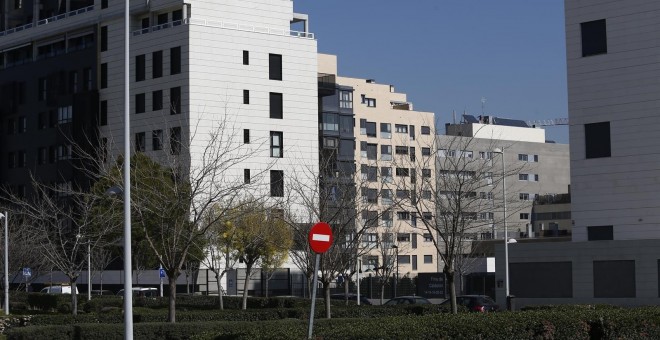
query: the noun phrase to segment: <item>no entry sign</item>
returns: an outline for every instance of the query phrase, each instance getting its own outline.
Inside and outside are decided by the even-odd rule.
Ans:
[[[332,244],[333,238],[332,231],[329,224],[324,222],[319,222],[314,225],[309,232],[308,239],[310,247],[315,253],[324,253],[329,249]]]

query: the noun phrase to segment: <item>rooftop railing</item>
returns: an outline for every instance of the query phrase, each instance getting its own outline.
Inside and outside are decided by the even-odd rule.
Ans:
[[[31,23],[20,26],[15,27],[11,29],[0,32],[0,36],[5,36],[14,33],[22,31],[30,28],[44,25],[64,19],[68,17],[72,17],[81,14],[94,10],[94,4],[77,10],[64,13],[51,17],[37,21],[36,26]]]

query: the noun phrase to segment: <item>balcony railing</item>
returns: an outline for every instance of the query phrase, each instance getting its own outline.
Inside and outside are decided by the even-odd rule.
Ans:
[[[89,6],[65,13],[60,14],[56,16],[51,17],[37,21],[36,27],[44,25],[61,20],[65,19],[65,18],[74,16],[88,12],[94,10],[94,4]],[[11,29],[0,32],[0,36],[3,36],[18,32],[34,27],[33,23],[29,23],[24,25],[15,27]]]

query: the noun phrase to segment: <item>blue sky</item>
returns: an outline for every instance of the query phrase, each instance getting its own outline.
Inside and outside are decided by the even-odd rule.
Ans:
[[[338,55],[339,73],[344,76],[375,79],[379,83],[392,84],[398,92],[405,92],[418,110],[435,112],[441,124],[452,121],[452,111],[456,111],[457,117],[465,111],[476,116],[482,113],[482,97],[486,98],[484,113],[501,117],[528,120],[548,119],[567,117],[567,101],[563,1],[555,0],[294,0],[295,12],[308,14],[310,19],[310,31],[316,34],[319,52]],[[562,143],[568,143],[568,129],[564,126],[547,128],[546,138]]]

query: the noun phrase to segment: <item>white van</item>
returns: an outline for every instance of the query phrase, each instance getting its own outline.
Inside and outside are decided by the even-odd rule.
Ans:
[[[41,289],[40,293],[51,294],[71,294],[72,292],[71,286],[50,286],[42,289]],[[77,287],[76,288],[76,294],[79,294]]]
[[[146,297],[150,298],[153,297],[157,297],[159,296],[159,292],[157,288],[145,287],[134,287],[133,286],[132,291],[134,297]],[[124,289],[121,289],[117,294],[117,295],[122,297],[123,299],[124,293]]]

